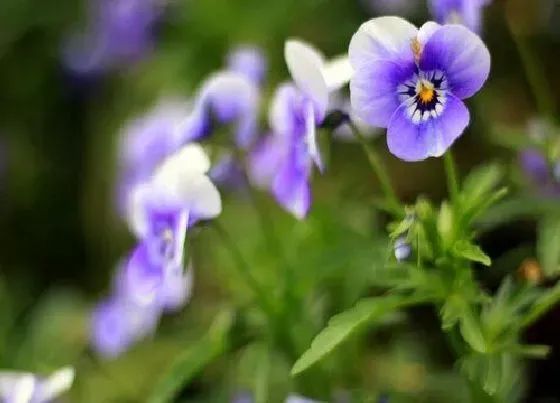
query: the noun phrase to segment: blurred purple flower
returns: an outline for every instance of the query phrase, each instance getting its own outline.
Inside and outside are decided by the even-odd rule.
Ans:
[[[430,0],[430,7],[436,21],[441,24],[463,24],[476,33],[481,31],[483,8],[489,4],[492,0]]]
[[[99,304],[93,313],[91,320],[91,342],[94,349],[101,355],[106,358],[115,358],[125,352],[136,343],[155,331],[161,315],[161,311],[156,304],[146,305],[138,304],[124,296],[116,295]]]
[[[380,134],[381,132],[380,128],[373,127],[356,115],[353,109],[352,110],[350,99],[342,96],[340,93],[332,93],[329,104],[329,110],[338,110],[348,115],[349,118],[353,125],[366,137],[373,137]],[[333,130],[333,137],[339,140],[352,142],[356,141],[356,138],[351,127],[348,123],[344,123]]]
[[[177,299],[178,297],[165,297],[170,288],[169,277],[174,276],[173,281],[189,281],[179,277],[178,273],[182,272],[184,256],[184,245],[188,226],[198,220],[215,218],[221,211],[221,200],[219,192],[207,175],[210,165],[208,157],[197,143],[190,143],[162,163],[155,172],[150,182],[139,185],[133,192],[128,210],[129,216],[129,223],[139,242],[126,265],[126,289],[136,302],[146,304],[157,302],[162,298]]]
[[[152,0],[89,0],[87,15],[87,25],[83,31],[73,34],[69,39],[63,51],[64,62],[69,69],[81,74],[96,73],[135,62],[144,56],[153,46],[155,25],[162,13],[162,3]]]
[[[214,124],[226,125],[233,124],[237,127],[234,139],[236,145],[243,149],[249,148],[254,142],[258,135],[258,117],[260,97],[258,86],[243,74],[230,71],[222,71],[213,74],[207,78],[201,87],[196,98],[196,103],[193,115],[194,119],[199,122],[197,126],[202,128],[200,137],[208,136],[213,132]]]
[[[227,70],[245,75],[249,80],[258,85],[262,85],[266,77],[267,69],[267,61],[261,49],[251,46],[239,46],[231,51],[228,55],[227,60]]]
[[[465,27],[458,25],[441,26],[432,22],[426,23],[419,29],[400,17],[379,17],[364,23],[352,38],[349,49],[350,61],[355,72],[350,83],[352,106],[357,115],[372,126],[387,128],[387,144],[391,153],[404,161],[418,161],[443,155],[468,126],[470,119],[469,111],[462,100],[471,97],[480,90],[489,75],[490,67],[490,54],[481,39]]]
[[[560,163],[550,165],[545,156],[537,149],[527,149],[520,152],[519,157],[520,164],[525,172],[532,181],[540,190],[543,195],[553,197],[560,197]]]
[[[279,204],[298,219],[303,219],[309,211],[311,199],[310,179],[314,163],[322,173],[324,169],[316,138],[316,129],[324,120],[329,103],[329,92],[339,88],[349,76],[347,60],[339,59],[332,64],[325,63],[323,56],[311,46],[300,41],[288,40],[285,47],[285,59],[294,82],[280,85],[274,96],[269,113],[269,118],[272,134],[268,136],[256,147],[251,158],[250,176],[255,184],[270,187]]]
[[[54,372],[51,376],[44,378],[31,373],[0,371],[0,399],[6,403],[49,403],[71,388],[75,375],[74,369],[70,367],[66,367]]]

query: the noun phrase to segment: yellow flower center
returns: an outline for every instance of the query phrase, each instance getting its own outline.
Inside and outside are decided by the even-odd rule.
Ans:
[[[421,102],[421,103],[425,104],[429,103],[433,100],[435,96],[435,92],[433,84],[426,82],[422,81],[420,84],[420,87],[418,91],[418,97]]]

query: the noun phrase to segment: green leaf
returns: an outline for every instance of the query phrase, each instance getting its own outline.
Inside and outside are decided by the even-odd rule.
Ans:
[[[453,242],[453,212],[451,207],[448,202],[444,201],[441,206],[437,221],[437,227],[444,250]]]
[[[297,361],[294,365],[291,371],[292,375],[297,375],[316,363],[327,355],[354,333],[373,321],[380,320],[387,314],[404,307],[421,302],[425,299],[413,296],[408,297],[396,295],[389,296],[369,298],[359,301],[354,307],[331,318],[326,328],[317,335],[313,341],[311,346]]]
[[[491,260],[478,246],[471,243],[465,240],[462,240],[455,243],[453,247],[453,252],[455,256],[480,263],[490,267],[491,264]]]
[[[476,319],[474,315],[470,306],[463,306],[462,309],[460,323],[460,330],[463,337],[466,342],[470,345],[472,349],[480,353],[486,352],[487,348],[486,341],[482,332],[480,323]]]
[[[538,231],[537,256],[542,268],[546,276],[554,276],[560,274],[560,214],[552,214],[545,215],[539,222]]]
[[[536,359],[545,359],[549,354],[551,350],[551,347],[546,345],[515,345],[513,348],[509,349],[510,353],[523,356],[527,358]]]
[[[479,167],[475,169],[468,175],[463,184],[462,201],[463,206],[467,209],[471,209],[473,206],[485,201],[489,195],[499,184],[505,174],[504,168],[498,164],[491,164]]]
[[[449,331],[459,320],[461,316],[461,310],[459,304],[461,302],[457,296],[450,296],[445,302],[443,306],[440,311],[440,315],[442,324],[442,329],[445,331]]]
[[[188,347],[175,361],[167,372],[160,379],[150,397],[147,401],[150,403],[165,403],[172,402],[177,392],[195,376],[203,368],[225,352],[228,347],[228,335],[233,323],[233,314],[229,311],[225,311],[218,314],[207,334],[195,344]]]

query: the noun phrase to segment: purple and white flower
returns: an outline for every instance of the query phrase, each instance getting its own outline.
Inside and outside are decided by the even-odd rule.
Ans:
[[[473,31],[477,33],[481,31],[483,9],[492,1],[490,0],[430,0],[430,7],[435,20],[441,24],[461,24],[466,26]]]
[[[471,97],[480,90],[488,77],[490,69],[490,55],[487,48],[478,36],[461,25],[439,25],[433,22],[426,23],[419,29],[405,20],[397,17],[379,17],[364,23],[352,38],[349,49],[349,57],[354,72],[350,85],[352,106],[358,116],[373,126],[387,128],[387,143],[391,154],[405,161],[419,161],[431,157],[440,157],[465,130],[470,120],[470,114],[462,100]]]
[[[285,59],[294,82],[280,85],[274,96],[269,113],[269,121],[272,132],[256,149],[252,157],[251,166],[251,178],[258,185],[270,187],[275,197],[281,205],[298,219],[304,218],[309,211],[311,200],[310,178],[312,173],[312,166],[316,165],[321,172],[324,168],[316,138],[316,127],[322,123],[326,115],[329,104],[329,93],[340,89],[350,78],[352,71],[346,57],[341,57],[327,63],[321,53],[309,45],[300,41],[288,40],[285,47]]]
[[[155,26],[161,16],[163,10],[161,2],[150,0],[89,0],[87,12],[88,24],[83,31],[72,35],[64,48],[63,55],[66,66],[77,73],[96,73],[135,62],[144,56],[153,46]]]
[[[134,190],[128,210],[129,214],[129,224],[140,242],[129,259],[126,271],[131,293],[136,295],[137,303],[150,303],[159,298],[161,292],[166,292],[167,277],[182,270],[184,257],[184,245],[188,226],[199,220],[215,218],[221,211],[221,200],[219,192],[207,175],[210,165],[210,161],[200,145],[191,142],[175,154],[167,158],[161,166],[157,168],[151,180],[140,185]]]
[[[410,256],[412,249],[410,244],[406,241],[406,237],[402,235],[402,237],[397,238],[394,244],[394,253],[396,260],[400,262],[406,260]]]
[[[6,403],[47,403],[52,402],[61,395],[70,389],[73,383],[75,375],[74,369],[70,367],[65,367],[55,372],[48,377],[44,378],[32,373],[22,372],[0,371],[0,399]]]

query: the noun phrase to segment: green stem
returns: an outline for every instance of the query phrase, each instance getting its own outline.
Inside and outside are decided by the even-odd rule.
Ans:
[[[447,181],[447,183],[450,199],[456,209],[458,201],[459,193],[459,184],[458,179],[455,162],[450,149],[444,154],[444,163]]]
[[[549,90],[550,87],[546,80],[546,76],[542,67],[533,53],[526,40],[516,33],[511,21],[507,20],[511,36],[518,50],[528,81],[536,101],[539,112],[550,119],[554,118],[556,109],[554,100]]]
[[[270,302],[266,293],[262,289],[259,283],[251,274],[248,264],[244,258],[236,244],[226,230],[216,221],[213,222],[213,227],[220,237],[221,240],[230,253],[234,261],[234,265],[238,273],[243,279],[247,285],[253,292],[263,310],[267,315],[270,320],[275,316],[275,310],[273,306]]]
[[[353,134],[359,142],[363,149],[367,157],[369,163],[374,173],[377,177],[383,192],[387,200],[389,209],[396,215],[402,215],[402,209],[398,198],[391,184],[389,176],[384,168],[380,158],[373,148],[369,145],[367,140],[356,126],[351,121],[350,124]]]

